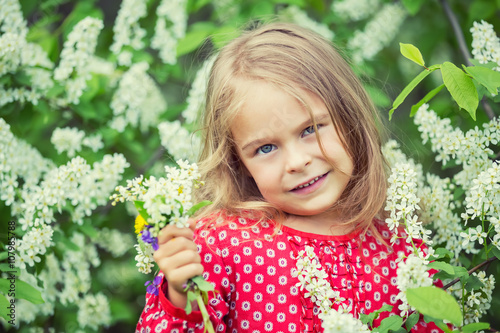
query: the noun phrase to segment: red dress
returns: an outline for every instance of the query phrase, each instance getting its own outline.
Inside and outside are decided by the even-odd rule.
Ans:
[[[318,314],[318,309],[296,284],[299,280],[290,273],[296,266],[297,253],[307,246],[313,247],[322,267],[327,271],[332,288],[340,292],[340,296],[352,305],[352,313],[357,319],[361,313],[369,313],[379,309],[384,304],[393,305],[392,313],[399,313],[396,297],[399,291],[396,285],[396,261],[399,252],[411,253],[411,248],[402,240],[397,240],[391,251],[369,231],[364,236],[358,231],[344,236],[325,236],[298,231],[285,226],[275,229],[275,223],[265,222],[257,224],[252,220],[239,217],[230,217],[225,220],[220,219],[211,228],[197,228],[195,240],[205,268],[204,277],[215,286],[216,296],[210,299],[207,308],[216,332],[323,332]],[[203,332],[202,316],[198,310],[186,315],[185,311],[172,305],[166,297],[167,283],[164,278],[158,296],[147,294],[145,307],[137,325],[136,332]],[[413,327],[413,332],[442,332],[433,325],[428,325],[422,320]],[[383,223],[374,221],[382,237],[389,243],[391,233]],[[386,311],[374,323],[375,327],[389,315]]]

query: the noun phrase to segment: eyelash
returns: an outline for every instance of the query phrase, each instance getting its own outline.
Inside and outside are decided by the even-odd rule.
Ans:
[[[266,144],[256,149],[256,154],[260,154],[264,155],[267,154],[276,149],[276,146],[273,144]],[[313,125],[311,125],[302,131],[301,136],[302,137],[312,134],[315,132],[315,129]],[[270,151],[266,153],[267,152],[262,152],[262,148],[267,147],[269,147],[270,146],[275,149],[273,149]],[[318,129],[323,126],[319,124],[317,124],[316,127]],[[306,133],[307,131],[311,131],[310,133]]]

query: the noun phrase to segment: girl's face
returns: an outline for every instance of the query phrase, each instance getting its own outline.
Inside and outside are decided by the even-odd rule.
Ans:
[[[341,143],[326,107],[319,97],[314,94],[304,91],[305,101],[311,108],[318,127],[318,133],[328,158],[337,168],[332,167],[321,151],[310,114],[294,97],[264,81],[251,81],[242,87],[246,93],[245,100],[231,127],[232,134],[236,144],[238,155],[257,185],[264,199],[289,214],[300,216],[319,217],[335,204],[346,187],[353,170],[353,162]],[[332,223],[334,216],[324,216]]]

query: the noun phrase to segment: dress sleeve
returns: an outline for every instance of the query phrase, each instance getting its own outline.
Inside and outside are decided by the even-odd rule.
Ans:
[[[168,283],[161,272],[162,282],[159,288],[158,295],[146,293],[146,304],[140,317],[136,329],[136,333],[157,332],[169,332],[176,333],[185,332],[200,333],[204,332],[204,326],[202,316],[200,311],[192,311],[188,316],[184,309],[174,306],[167,298]],[[215,293],[209,293],[209,300],[206,306],[213,326],[216,332],[224,332],[226,329],[225,319],[229,311],[228,301],[231,295],[229,279],[225,266],[222,260],[220,248],[215,244],[214,230],[202,237],[198,234],[195,239],[204,267],[204,278],[215,287]]]

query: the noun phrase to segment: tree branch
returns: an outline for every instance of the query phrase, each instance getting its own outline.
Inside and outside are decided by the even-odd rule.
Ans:
[[[448,3],[447,0],[440,0],[440,2],[446,15],[452,26],[453,31],[457,40],[461,52],[467,66],[471,66],[472,64],[470,61],[471,55],[467,46],[465,40],[462,30],[459,24],[456,16],[453,12]]]
[[[473,66],[470,60],[472,57],[467,46],[466,42],[457,18],[446,0],[440,0],[440,2],[446,15],[452,26],[453,31],[459,46],[460,52],[461,52],[467,66]],[[481,101],[484,110],[489,119],[495,118],[495,113],[484,97]]]
[[[496,257],[491,257],[469,270],[468,273],[470,275],[477,270],[488,264],[497,259]],[[450,287],[460,281],[460,278],[456,278],[441,288],[444,290],[448,289]]]

